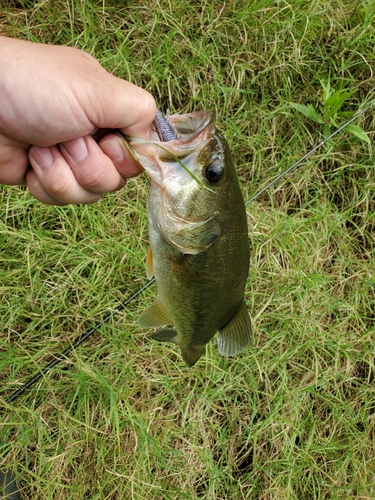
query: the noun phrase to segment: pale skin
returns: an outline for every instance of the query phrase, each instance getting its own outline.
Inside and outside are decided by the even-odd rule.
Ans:
[[[98,61],[85,52],[70,47],[47,45],[0,37],[0,184],[15,185],[26,184],[31,194],[37,199],[47,204],[62,205],[73,203],[94,203],[105,193],[121,189],[129,178],[141,173],[141,166],[133,159],[124,142],[113,130],[118,129],[127,136],[147,138],[148,130],[156,112],[155,101],[148,92],[107,72]]]

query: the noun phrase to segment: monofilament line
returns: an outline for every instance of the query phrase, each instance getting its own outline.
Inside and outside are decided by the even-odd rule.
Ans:
[[[109,321],[112,317],[123,309],[155,281],[155,278],[151,278],[146,284],[131,295],[102,320],[89,330],[80,336],[67,348],[59,355],[55,357],[39,372],[30,378],[24,385],[14,392],[6,399],[6,403],[11,403],[29,388],[35,384],[41,377],[62,361],[75,349],[85,341],[96,331]]]
[[[326,138],[318,144],[295,163],[289,167],[283,172],[274,178],[273,180],[260,190],[245,203],[246,206],[279,181],[294,169],[301,163],[314,153],[331,139],[353,122],[355,121],[371,107],[373,103],[370,103],[367,107],[357,113],[349,120],[333,132],[330,136]]]
[[[97,323],[94,327],[78,337],[74,342],[59,355],[55,357],[43,368],[39,372],[33,376],[21,387],[15,391],[6,399],[6,403],[10,403],[14,401],[48,372],[59,363],[63,361],[72,351],[78,347],[100,328],[144,291],[155,281],[154,277],[143,286],[130,296],[101,321]],[[337,129],[328,137],[322,141],[296,162],[276,177],[264,187],[260,190],[245,203],[246,206],[279,181],[320,148],[328,141],[335,136],[371,108],[374,103],[372,102],[365,108],[357,113],[349,120]]]

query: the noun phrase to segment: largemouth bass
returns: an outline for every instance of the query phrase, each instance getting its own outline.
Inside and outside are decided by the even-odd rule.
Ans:
[[[181,115],[175,114],[169,118],[164,135],[160,130],[160,114],[150,132],[150,140],[131,139],[130,144],[138,160],[152,179],[147,205],[149,228],[150,249],[146,259],[146,269],[148,278],[155,276],[159,297],[139,316],[139,325],[143,328],[159,328],[151,335],[155,340],[175,343],[180,347],[183,359],[188,366],[193,366],[205,350],[206,345],[218,331],[218,352],[224,356],[233,356],[243,351],[249,344],[251,337],[251,322],[244,300],[244,292],[249,266],[249,245],[245,206],[230,152],[226,141],[216,128],[210,112],[204,111]],[[157,131],[164,137],[159,138]]]

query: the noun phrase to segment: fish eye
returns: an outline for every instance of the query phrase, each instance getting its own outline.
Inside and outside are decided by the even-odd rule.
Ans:
[[[217,183],[222,178],[224,171],[224,169],[222,165],[216,163],[212,163],[206,168],[205,173],[206,178],[208,182],[213,183]]]

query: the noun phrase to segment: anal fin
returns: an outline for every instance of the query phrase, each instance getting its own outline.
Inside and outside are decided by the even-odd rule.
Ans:
[[[234,356],[244,351],[250,343],[252,330],[251,325],[251,320],[244,301],[230,322],[225,325],[219,332],[217,339],[219,353],[224,356]]]
[[[163,308],[159,299],[157,299],[140,314],[138,321],[139,326],[142,328],[151,328],[163,325],[171,324],[171,322],[167,316]]]
[[[178,335],[177,331],[174,328],[170,327],[165,327],[167,328],[163,328],[159,329],[152,334],[151,337],[152,338],[158,341],[163,342],[169,342],[176,343],[176,342]]]

